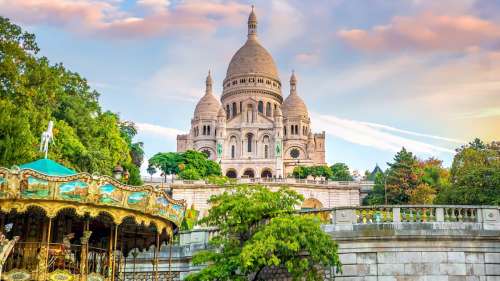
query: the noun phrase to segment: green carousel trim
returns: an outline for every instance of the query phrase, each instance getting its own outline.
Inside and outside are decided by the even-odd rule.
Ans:
[[[82,216],[87,214],[93,217],[97,216],[101,213],[108,213],[116,224],[121,224],[125,218],[131,217],[140,223],[150,224],[154,223],[157,227],[164,229],[171,229],[166,222],[170,222],[178,226],[182,223],[186,209],[186,204],[184,200],[175,200],[169,197],[164,191],[158,190],[149,185],[139,186],[133,186],[125,185],[108,176],[93,175],[82,173],[66,176],[52,176],[30,169],[12,169],[0,168],[0,211],[9,212],[15,209],[19,212],[24,212],[31,206],[37,206],[46,211],[48,217],[55,217],[60,210],[70,208],[75,210],[78,215]]]

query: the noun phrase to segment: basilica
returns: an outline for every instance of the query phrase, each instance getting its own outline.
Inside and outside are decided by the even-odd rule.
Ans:
[[[203,152],[211,159],[220,163],[224,175],[233,178],[282,178],[291,174],[295,165],[308,166],[325,164],[325,133],[312,133],[311,123],[307,108],[297,89],[298,79],[293,71],[290,78],[290,94],[283,100],[282,85],[273,57],[260,43],[257,34],[257,18],[252,8],[248,21],[248,37],[245,43],[233,56],[228,66],[220,102],[213,92],[213,82],[210,71],[207,76],[205,93],[196,106],[189,133],[177,136],[177,151],[195,150]]]

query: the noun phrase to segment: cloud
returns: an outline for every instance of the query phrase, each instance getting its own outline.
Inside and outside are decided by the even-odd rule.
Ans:
[[[437,50],[446,51],[464,50],[472,46],[481,45],[496,42],[500,39],[500,25],[494,22],[467,15],[457,15],[453,16],[441,15],[437,15],[431,12],[426,12],[413,17],[407,17],[397,16],[393,18],[389,24],[375,26],[368,30],[360,29],[344,29],[339,31],[337,35],[350,45],[360,50],[385,52],[402,50],[435,51]]]
[[[458,142],[458,140],[414,132],[400,129],[380,124],[372,123],[341,118],[331,115],[325,115],[312,113],[313,123],[316,128],[322,128],[327,134],[344,140],[348,142],[360,145],[372,147],[384,151],[397,152],[403,147],[417,154],[425,154],[431,156],[442,153],[446,153],[451,154],[455,152],[452,149],[394,134],[394,132],[433,139],[442,140],[450,140],[453,142]]]
[[[139,123],[137,122],[135,123],[138,128],[139,133],[144,134],[146,134],[163,137],[167,139],[175,139],[179,134],[183,134],[184,132],[180,130],[174,128],[170,128],[152,124],[146,123]]]
[[[458,119],[470,119],[483,118],[496,117],[500,117],[500,107],[494,107],[492,108],[486,108],[480,111],[463,113],[458,116]]]
[[[171,32],[198,31],[213,32],[217,27],[240,22],[248,12],[249,7],[232,1],[211,1],[191,0],[181,2],[174,6],[166,0],[139,0],[134,10],[126,11],[120,7],[120,1],[90,0],[18,0],[14,1],[8,0],[0,0],[0,13],[19,22],[29,24],[43,24],[61,27],[80,33],[123,39],[161,36]],[[147,10],[144,15],[138,15],[137,7]]]
[[[319,62],[320,57],[318,53],[306,52],[302,53],[298,53],[295,57],[295,59],[298,63],[308,65],[313,65]]]

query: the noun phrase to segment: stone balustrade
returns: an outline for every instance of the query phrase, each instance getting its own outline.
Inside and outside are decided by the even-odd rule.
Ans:
[[[286,178],[239,178],[237,179],[232,179],[232,183],[239,184],[263,184],[268,185],[268,184],[291,185],[311,185],[329,187],[340,187],[353,188],[366,187],[370,189],[373,187],[374,181],[333,181],[322,179],[308,179]],[[157,178],[143,177],[143,181],[149,184],[165,185],[165,187],[178,186],[212,185],[208,180],[193,180],[171,179],[165,180],[161,178]]]

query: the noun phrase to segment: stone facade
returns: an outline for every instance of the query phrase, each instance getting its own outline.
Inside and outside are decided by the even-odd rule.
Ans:
[[[240,179],[238,183],[253,184],[261,184],[275,190],[282,186],[287,186],[298,193],[304,196],[305,200],[302,208],[331,208],[343,206],[359,206],[361,198],[360,195],[360,189],[373,186],[373,182],[331,182],[325,181],[303,180],[291,178],[285,179]],[[177,200],[185,200],[188,207],[194,207],[203,216],[208,213],[209,206],[207,200],[213,195],[219,194],[225,191],[224,187],[208,184],[204,181],[176,181],[166,186],[172,190],[172,197]]]
[[[244,45],[236,52],[229,64],[223,84],[223,91],[219,102],[212,90],[213,81],[210,72],[206,80],[206,92],[196,106],[189,133],[177,136],[177,151],[184,151],[190,149],[206,153],[210,158],[220,163],[224,174],[232,178],[283,178],[290,174],[295,166],[300,165],[308,166],[325,164],[325,132],[314,134],[311,130],[311,123],[306,106],[297,91],[297,79],[293,72],[290,81],[290,94],[284,101],[281,91],[281,81],[274,61],[271,55],[260,43],[257,37],[257,19],[253,9],[248,20],[248,38]]]

